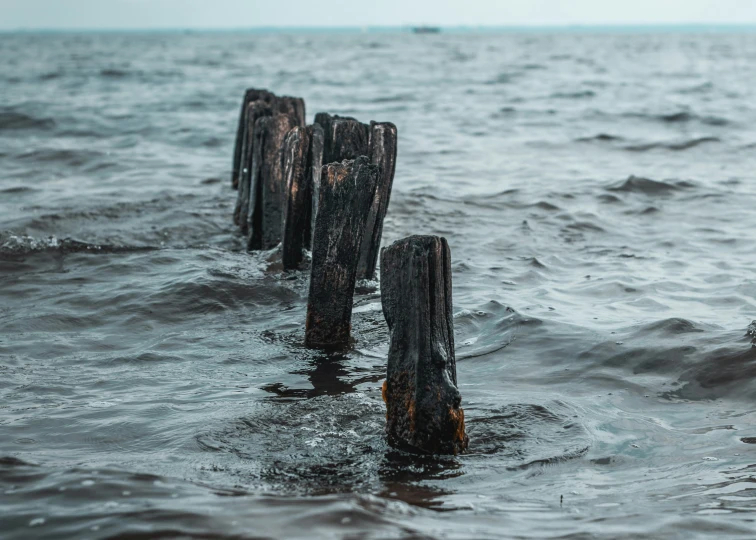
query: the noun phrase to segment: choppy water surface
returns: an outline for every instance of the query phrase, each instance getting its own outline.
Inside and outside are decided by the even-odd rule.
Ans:
[[[294,34],[164,34],[0,35],[0,489],[0,519],[4,538],[117,538],[392,537],[487,538],[754,537],[756,527],[756,351],[756,278],[756,128],[756,34]],[[421,459],[390,450],[383,438],[385,408],[380,393],[388,347],[377,283],[361,284],[355,301],[355,349],[342,356],[325,356],[302,348],[308,274],[281,272],[276,251],[247,255],[230,220],[235,199],[228,180],[238,104],[247,85],[306,98],[309,121],[319,110],[396,123],[400,133],[399,160],[383,243],[411,234],[443,234],[452,248],[458,373],[471,443],[467,456]]]

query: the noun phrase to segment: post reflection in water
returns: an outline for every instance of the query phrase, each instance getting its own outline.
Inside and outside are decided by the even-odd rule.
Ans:
[[[354,373],[357,369],[350,371],[345,365],[349,359],[347,355],[342,353],[323,353],[308,361],[306,369],[290,372],[294,375],[302,375],[308,378],[312,385],[311,389],[290,388],[281,383],[277,383],[266,385],[262,389],[271,393],[280,398],[305,398],[309,399],[321,396],[331,396],[355,393],[360,385],[367,383],[377,383],[385,378],[384,374],[369,374],[354,378]]]

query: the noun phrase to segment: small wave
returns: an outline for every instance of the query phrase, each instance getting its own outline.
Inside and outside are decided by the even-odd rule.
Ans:
[[[600,232],[605,232],[605,230],[599,226],[589,222],[584,221],[583,222],[579,222],[571,223],[564,228],[575,231]]]
[[[674,183],[655,180],[651,179],[632,175],[619,185],[612,186],[607,188],[609,191],[633,193],[641,193],[649,195],[667,193],[686,188],[692,187],[692,184],[683,181]]]
[[[13,187],[2,189],[0,189],[0,193],[14,194],[21,193],[26,193],[36,191],[32,188],[27,186],[13,186]]]
[[[87,164],[91,161],[102,156],[101,152],[89,150],[57,149],[43,148],[24,153],[19,156],[20,160],[48,163],[60,162],[75,167]]]
[[[612,204],[616,203],[621,202],[621,199],[615,195],[609,194],[601,194],[597,196],[598,199],[603,202]]]
[[[756,398],[756,347],[751,346],[747,349],[732,347],[725,347],[713,351],[695,365],[682,374],[680,381],[684,385],[676,391],[670,394],[685,399],[716,399],[725,396],[733,398],[743,398],[751,400]]]
[[[557,211],[561,209],[557,206],[549,202],[545,201],[540,201],[532,205],[533,207],[549,211]]]
[[[129,73],[126,71],[114,68],[107,68],[100,71],[100,76],[105,78],[118,79],[124,78],[129,76]]]
[[[688,112],[679,112],[663,115],[659,115],[655,117],[663,122],[670,123],[676,123],[687,122],[691,121],[695,116]]]
[[[0,257],[19,257],[41,252],[57,251],[63,253],[117,253],[158,250],[155,246],[135,246],[101,245],[82,242],[69,238],[59,239],[54,236],[46,238],[37,238],[23,235],[19,236],[11,234],[6,235],[0,234]]]
[[[626,117],[647,120],[669,124],[699,123],[712,126],[725,126],[730,124],[730,120],[715,116],[704,116],[688,111],[675,111],[677,112],[663,113],[659,114],[643,113],[636,112],[625,114]]]
[[[586,91],[564,92],[559,92],[551,94],[550,98],[555,99],[585,99],[592,98],[596,96],[595,92],[591,90],[584,90]]]
[[[678,93],[683,94],[698,94],[707,93],[711,92],[714,88],[714,84],[710,81],[694,86],[685,88],[678,91]]]
[[[691,139],[686,141],[665,143],[661,142],[625,146],[624,149],[629,151],[638,152],[644,152],[657,149],[671,150],[674,151],[684,151],[707,143],[722,142],[718,137],[701,137],[699,138]]]
[[[468,449],[474,455],[498,455],[511,458],[515,461],[507,466],[509,470],[527,469],[536,466],[553,464],[580,457],[590,449],[591,441],[585,428],[574,420],[574,412],[559,403],[549,404],[548,408],[539,404],[523,404],[510,404],[505,407],[488,411],[484,417],[477,418],[471,417],[468,421],[468,432],[475,444]],[[531,444],[536,439],[538,444]]]
[[[576,139],[576,142],[611,142],[624,140],[622,137],[605,133],[600,133],[593,136],[583,137]]]
[[[63,75],[61,72],[57,71],[53,72],[48,72],[43,74],[39,76],[39,80],[44,81],[49,81],[57,79],[62,77]]]
[[[273,281],[253,284],[241,279],[214,278],[208,279],[204,278],[191,281],[178,281],[167,285],[158,292],[146,298],[144,303],[156,317],[168,319],[194,314],[204,315],[251,306],[276,305],[294,302],[298,297],[297,293],[283,285],[273,285]]]
[[[491,85],[510,84],[518,79],[518,74],[505,72],[498,75],[492,79],[486,82],[486,84]]]
[[[370,100],[371,103],[395,103],[400,102],[415,101],[415,96],[410,93],[404,93],[406,94],[401,94],[382,96],[377,97]]]
[[[722,118],[709,116],[700,116],[687,112],[678,112],[665,115],[659,115],[657,118],[663,122],[670,123],[685,123],[698,121],[704,124],[716,126],[724,126],[729,124],[728,120]]]
[[[33,464],[22,460],[12,456],[5,456],[0,458],[0,467],[24,467],[37,466]]]
[[[7,130],[43,129],[49,129],[54,128],[56,124],[54,120],[50,118],[41,118],[10,110],[0,110],[0,131]]]
[[[524,316],[512,308],[493,300],[474,311],[464,310],[454,314],[456,333],[459,339],[457,343],[458,349],[456,353],[458,361],[479,358],[498,352],[511,344],[520,333],[528,333],[530,329],[542,325],[542,320]],[[536,268],[545,268],[541,262],[534,258],[529,258],[527,263]]]
[[[640,333],[644,334],[652,333],[667,336],[675,336],[683,334],[704,332],[704,330],[691,321],[683,318],[676,318],[676,317],[653,322],[643,326]]]
[[[547,69],[547,67],[541,64],[531,63],[526,63],[528,64],[524,64],[514,67],[518,67],[520,69],[528,71],[532,71],[545,70]]]

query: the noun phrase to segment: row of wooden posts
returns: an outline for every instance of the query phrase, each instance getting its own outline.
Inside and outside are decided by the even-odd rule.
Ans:
[[[387,433],[391,445],[420,453],[459,453],[467,447],[468,440],[457,386],[452,309],[450,250],[445,239],[433,236],[409,236],[380,251],[383,222],[389,205],[397,154],[397,129],[389,122],[360,123],[357,119],[321,113],[316,114],[314,124],[306,125],[304,99],[278,96],[265,90],[247,89],[243,99],[234,152],[232,182],[238,193],[233,219],[245,237],[247,250],[266,250],[281,245],[284,270],[299,270],[304,260],[304,250],[311,250],[310,282],[305,337],[306,347],[336,349],[349,346],[354,289],[357,279],[374,279],[379,253],[381,257],[381,300],[391,339],[383,397],[387,405]]]

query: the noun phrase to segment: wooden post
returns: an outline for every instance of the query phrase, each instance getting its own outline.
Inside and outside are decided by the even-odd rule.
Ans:
[[[384,315],[389,328],[390,340],[386,381],[383,388],[383,396],[387,406],[387,435],[391,445],[414,452],[433,454],[457,454],[467,448],[468,438],[465,432],[464,413],[460,407],[461,399],[457,386],[453,325],[450,252],[446,239],[433,236],[411,236],[396,242],[383,250],[381,257],[381,296]]]
[[[256,123],[254,133],[255,138],[250,181],[250,194],[247,215],[248,250],[273,248],[281,241],[285,185],[283,179],[283,146],[285,135],[298,124],[295,118],[286,114],[274,114],[276,115],[259,118]]]
[[[274,112],[292,115],[300,126],[305,126],[305,104],[303,99],[289,96],[278,97],[266,90],[250,88],[245,91],[242,103],[234,148],[234,154],[232,168],[232,188],[237,189],[245,164],[251,157],[251,153],[247,154],[247,160],[244,159],[245,147],[249,146],[252,135],[248,128],[254,126],[255,120],[247,118],[250,104],[257,101],[266,103],[272,107]]]
[[[241,157],[246,131],[247,122],[246,115],[249,104],[254,101],[260,101],[271,102],[275,99],[274,95],[266,90],[250,88],[245,91],[242,102],[234,148],[234,154],[232,168],[232,187],[237,190],[241,168]]]
[[[381,167],[381,173],[378,184],[368,217],[365,236],[361,250],[360,261],[358,265],[358,279],[373,279],[379,254],[383,227],[383,222],[388,209],[395,170],[397,150],[397,130],[395,125],[391,123],[379,123],[371,121],[370,128],[369,155],[371,162]]]
[[[319,124],[315,123],[307,129],[311,129],[310,151],[308,157],[308,171],[307,173],[310,184],[311,196],[311,208],[305,234],[305,248],[312,249],[315,226],[315,220],[317,215],[319,199],[319,194],[323,161],[324,141],[324,134],[323,129]]]
[[[292,116],[295,120],[297,126],[305,127],[306,123],[305,108],[305,101],[301,98],[286,96],[276,97],[276,110],[280,113]]]
[[[250,183],[252,175],[254,148],[255,141],[260,139],[255,137],[255,127],[259,118],[273,115],[273,110],[270,103],[259,100],[249,103],[246,114],[246,126],[242,146],[238,177],[238,186],[237,201],[233,216],[235,224],[241,227],[243,234],[247,234],[247,222],[250,193]]]
[[[330,144],[329,142],[331,137],[331,123],[334,117],[327,113],[321,112],[315,114],[314,123],[320,125],[324,133],[323,160],[323,165],[332,162],[328,160]]]
[[[367,157],[361,156],[354,160],[328,164],[323,167],[320,186],[319,201],[314,233],[305,343],[308,347],[323,348],[340,348],[348,345],[350,340],[352,305],[360,247],[364,235],[366,219],[374,194],[380,172],[377,166],[370,164]]]
[[[302,248],[310,249],[314,225],[314,217],[317,213],[317,200],[322,167],[323,133],[321,126],[314,124],[306,128],[296,127],[287,134],[284,144],[284,182],[286,186],[286,202],[284,208],[284,220],[282,238],[282,260],[285,271],[298,268],[303,258]]]
[[[283,151],[285,196],[284,215],[282,239],[282,259],[284,270],[296,269],[301,264],[306,231],[306,224],[309,220],[311,207],[311,192],[307,172],[307,164],[310,147],[311,129],[298,126],[292,129],[286,136]]]

